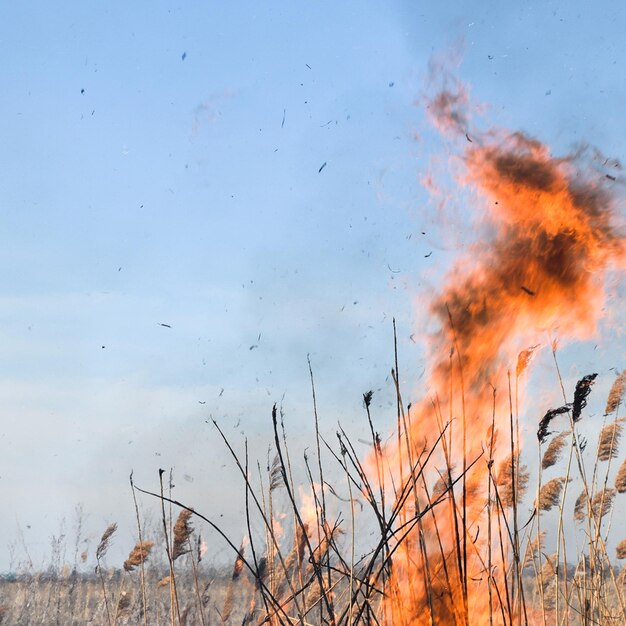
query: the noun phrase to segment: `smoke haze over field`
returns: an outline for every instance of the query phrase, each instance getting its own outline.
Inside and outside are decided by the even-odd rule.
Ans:
[[[361,394],[373,388],[375,428],[388,434],[394,425],[392,317],[398,322],[401,382],[406,397],[424,397],[426,339],[446,317],[445,303],[457,319],[454,291],[428,308],[456,259],[465,252],[479,265],[484,224],[466,210],[472,189],[457,186],[458,155],[466,153],[470,179],[478,168],[514,178],[521,171],[488,147],[494,138],[472,131],[487,126],[518,128],[524,133],[507,139],[511,151],[529,156],[524,178],[560,194],[567,162],[554,163],[553,156],[571,154],[586,140],[623,162],[626,141],[623,25],[626,9],[620,2],[527,3],[514,9],[492,1],[438,5],[398,1],[260,5],[251,2],[217,3],[192,2],[179,6],[113,2],[100,9],[79,2],[14,4],[0,9],[0,44],[3,84],[11,87],[0,101],[0,236],[3,277],[1,285],[0,486],[9,512],[0,519],[0,572],[31,556],[37,568],[46,566],[51,534],[58,534],[62,517],[71,536],[75,505],[82,503],[92,548],[109,521],[120,522],[120,555],[132,542],[134,512],[127,482],[132,469],[138,485],[155,487],[158,469],[174,467],[176,495],[235,528],[243,507],[243,490],[210,421],[215,417],[237,443],[249,436],[252,456],[266,459],[272,403],[283,403],[287,430],[296,450],[308,446],[313,428],[307,353],[315,372],[322,430],[333,433],[338,419],[358,438],[366,430]],[[610,275],[598,330],[589,342],[566,346],[561,355],[566,386],[593,370],[600,373],[588,411],[599,416],[616,368],[624,368],[623,286]],[[560,393],[549,356],[538,354],[531,371],[536,391],[528,399],[524,436],[533,437],[534,421]],[[444,140],[432,126],[433,51],[460,49],[454,80],[433,104]],[[623,217],[623,174],[588,149],[584,156],[609,176],[602,184],[617,198],[613,213]],[[541,241],[513,249],[507,236],[495,239],[499,262],[482,265],[496,277]],[[520,275],[515,298],[543,298],[532,277]],[[494,305],[489,322],[506,328],[515,310]],[[601,223],[600,255],[614,253],[615,236]],[[585,267],[599,263],[597,253],[579,256]],[[555,278],[563,292],[571,288],[567,275]],[[504,216],[512,229],[520,214]],[[483,290],[483,279],[464,287]],[[552,148],[548,157],[534,137]],[[580,319],[574,300],[568,314]],[[486,177],[486,194],[497,191]],[[534,216],[522,215],[532,230]]]

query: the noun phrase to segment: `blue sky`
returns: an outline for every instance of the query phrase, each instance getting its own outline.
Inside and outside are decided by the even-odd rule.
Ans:
[[[126,482],[131,467],[144,485],[153,482],[158,466],[172,467],[195,480],[181,483],[181,497],[196,498],[203,474],[214,475],[227,460],[206,420],[210,416],[265,443],[271,403],[282,399],[296,439],[312,430],[306,355],[310,353],[317,377],[324,425],[361,423],[360,395],[369,388],[379,389],[378,426],[385,430],[392,396],[388,375],[392,362],[391,317],[398,318],[404,385],[416,390],[424,365],[419,310],[459,251],[468,241],[466,208],[451,202],[443,216],[420,183],[421,176],[445,162],[451,149],[434,134],[419,103],[427,86],[432,55],[445,57],[477,103],[485,104],[484,123],[524,130],[564,153],[586,140],[623,161],[626,44],[622,35],[626,6],[619,2],[481,2],[205,2],[13,3],[0,9],[0,138],[0,339],[0,399],[2,411],[0,486],[18,513],[0,521],[0,535],[14,536],[19,523],[33,552],[43,554],[60,518],[82,501],[96,535],[110,520],[133,520]],[[623,343],[611,342],[595,368],[623,367]],[[581,348],[582,361],[571,366],[571,378],[597,357]],[[227,492],[212,495],[214,506],[229,509]]]

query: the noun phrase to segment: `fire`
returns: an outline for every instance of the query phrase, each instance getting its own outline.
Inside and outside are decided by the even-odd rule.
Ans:
[[[605,174],[584,154],[555,158],[548,147],[520,132],[491,131],[482,133],[468,130],[468,96],[465,90],[439,92],[428,105],[438,130],[461,137],[465,146],[460,157],[466,171],[461,182],[484,205],[486,236],[458,260],[431,306],[431,313],[438,321],[441,331],[432,338],[428,396],[411,409],[405,420],[408,444],[387,452],[407,476],[411,455],[414,464],[421,450],[435,443],[433,434],[446,430],[438,445],[439,457],[430,467],[447,467],[440,474],[428,472],[403,512],[406,520],[428,503],[435,480],[444,485],[457,481],[445,500],[426,513],[393,562],[393,590],[385,606],[388,623],[409,625],[487,623],[518,623],[521,612],[519,606],[507,607],[504,599],[503,560],[500,555],[489,556],[497,532],[495,516],[490,520],[487,503],[490,465],[495,476],[498,466],[514,463],[519,451],[511,451],[512,413],[510,389],[515,388],[535,349],[546,340],[546,331],[557,331],[562,337],[587,338],[595,331],[606,298],[605,279],[610,269],[624,269],[626,242],[616,223],[617,211],[614,176]]]

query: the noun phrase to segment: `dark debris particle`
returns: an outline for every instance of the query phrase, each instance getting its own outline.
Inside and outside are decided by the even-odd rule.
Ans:
[[[523,285],[519,287],[521,288],[521,290],[531,296],[535,296],[536,294],[537,293]]]
[[[83,88],[81,88],[80,92],[82,96],[85,92],[85,89]]]
[[[320,172],[326,167],[327,163],[326,160],[320,167],[318,170],[318,173],[322,173]]]
[[[186,51],[182,53],[181,60],[184,61],[186,59],[187,55]]]

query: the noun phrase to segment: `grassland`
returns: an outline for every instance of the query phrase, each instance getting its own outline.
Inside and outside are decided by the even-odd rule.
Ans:
[[[603,420],[596,442],[586,442],[577,434],[596,375],[582,377],[562,406],[548,410],[538,424],[539,465],[533,473],[522,464],[514,412],[498,420],[505,453],[496,454],[496,414],[480,455],[460,461],[452,458],[451,422],[440,416],[440,430],[427,442],[414,440],[398,385],[398,443],[386,450],[370,416],[371,391],[363,395],[364,429],[371,441],[370,452],[362,459],[340,426],[333,446],[320,434],[315,414],[316,437],[300,463],[308,481],[309,499],[300,498],[280,409],[272,408],[274,451],[265,468],[249,459],[247,445],[241,456],[215,424],[239,471],[246,500],[245,537],[235,540],[209,517],[170,496],[167,473],[160,473],[160,490],[152,493],[131,482],[137,515],[136,540],[123,563],[109,564],[106,554],[118,528],[114,523],[105,529],[94,553],[80,558],[94,565],[88,571],[59,562],[47,572],[20,571],[0,579],[0,624],[140,624],[149,625],[270,624],[374,624],[621,625],[626,623],[626,570],[619,565],[626,556],[626,539],[610,554],[607,548],[610,532],[626,534],[619,521],[626,499],[626,460],[620,460],[619,447],[623,425],[621,414],[626,390],[626,371],[616,377],[606,402]],[[200,531],[213,533],[232,549],[232,565],[216,567],[202,547]],[[138,501],[141,497],[159,502],[161,517],[155,531],[141,527]],[[518,506],[532,486],[533,513],[523,517]],[[575,530],[583,538],[572,555],[566,536]],[[596,446],[592,464],[586,464],[582,453],[588,444]],[[335,489],[326,479],[343,475],[342,489]],[[568,489],[575,475],[583,484],[580,493]],[[328,505],[347,489],[340,509]],[[336,467],[333,474],[321,459],[330,458]],[[476,485],[471,477],[484,477],[486,484]],[[557,422],[567,426],[553,431]]]

